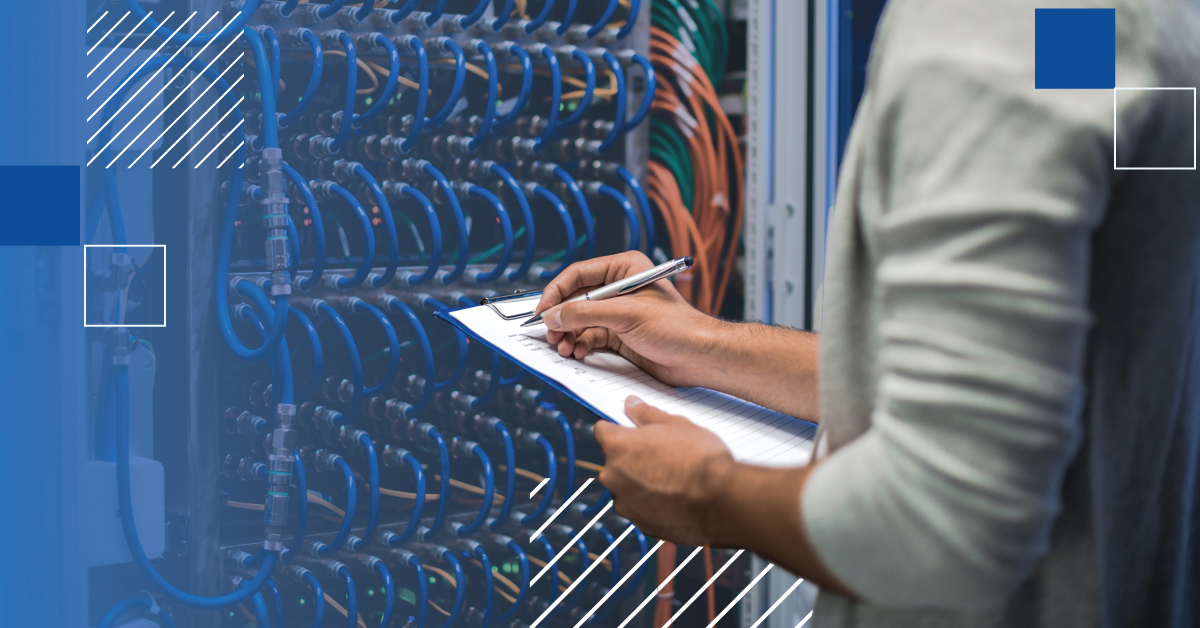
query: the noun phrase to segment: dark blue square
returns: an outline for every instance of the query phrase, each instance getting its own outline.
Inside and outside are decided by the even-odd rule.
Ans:
[[[1115,9],[1035,9],[1035,88],[1040,89],[1111,89],[1115,87]]]
[[[80,170],[78,166],[0,166],[0,188],[6,191],[2,206],[6,226],[0,230],[0,246],[78,246],[80,242]]]

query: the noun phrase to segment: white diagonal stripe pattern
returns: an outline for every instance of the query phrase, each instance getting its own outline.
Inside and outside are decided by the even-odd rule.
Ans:
[[[210,21],[218,15],[214,14],[215,15],[197,29],[181,47],[173,53],[171,55],[148,79],[152,79],[162,72],[164,68],[168,67],[177,55],[188,47],[193,39],[206,27]],[[88,141],[91,142],[100,132],[104,128],[128,105],[129,102],[132,102],[132,98],[136,97],[149,84],[149,80],[146,80],[134,93],[114,114],[114,115],[104,122],[98,130]],[[87,119],[88,121],[102,110],[103,106],[107,103],[107,98],[104,104],[103,102],[100,109],[99,108],[90,115]],[[136,72],[130,75],[131,78],[136,75]],[[165,38],[164,45],[169,39],[170,38]]]
[[[211,67],[241,36],[240,31],[218,55],[216,59],[199,72],[193,78],[170,102],[161,109],[145,128],[134,137],[126,147],[118,154],[117,158],[124,154],[165,112],[187,92],[204,73],[208,71]],[[180,115],[169,125],[165,127],[158,137],[147,146],[129,166],[131,168],[177,123],[183,118],[186,113],[219,81],[211,81],[199,95],[191,101]],[[226,73],[242,59],[245,53],[240,53],[237,58],[218,75],[218,79],[222,79]]]
[[[692,597],[679,608],[661,628],[667,628],[676,621],[690,605],[710,588],[720,575],[740,557],[744,550],[738,550]]]
[[[565,511],[568,506],[577,498],[578,498],[581,494],[595,478],[588,478],[576,491],[570,498],[560,505],[560,506],[530,537],[531,542],[544,531],[555,519],[560,514]]]
[[[154,12],[149,12],[113,47],[106,54],[96,65],[94,68],[85,75],[89,78],[101,66],[105,63],[110,56],[125,43],[126,40],[136,32],[137,28],[141,26],[152,14]]]
[[[89,121],[106,106],[111,99],[124,88],[127,83],[134,78],[151,59],[155,58],[162,49],[169,42],[169,38],[165,38],[160,44],[135,71],[130,73],[125,79],[100,105],[98,109],[85,120]],[[184,20],[180,27],[182,28],[194,17],[195,13]],[[99,131],[89,139],[87,143],[90,143],[99,133]]]
[[[205,116],[218,106],[226,94],[230,93],[231,90],[239,84],[243,77],[239,76],[228,88],[221,97],[219,97],[201,114],[196,119],[160,156],[157,160],[150,165],[151,169],[155,166],[171,152]],[[236,108],[236,105],[230,108],[230,112]],[[243,100],[240,98],[238,104]]]
[[[613,502],[609,501],[605,506],[587,525],[582,527],[578,533],[564,547],[552,560],[547,563],[531,581],[530,584],[536,583],[561,557],[567,553],[570,549],[612,506]]]
[[[729,612],[734,608],[737,604],[771,569],[774,566],[773,563],[768,563],[764,569],[757,574],[753,580],[722,610],[706,628],[712,628]]]
[[[803,628],[808,622],[812,617],[814,611],[810,610],[806,616],[799,622],[795,628]]]
[[[568,597],[571,592],[597,567],[601,564],[607,556],[619,546],[620,542],[626,538],[633,530],[633,526],[628,526],[622,534],[601,554],[592,563],[579,577],[575,579],[567,589],[556,597],[553,603],[551,603],[543,613],[531,624],[531,628],[536,628],[557,606],[561,602]]]
[[[757,628],[798,586],[805,581],[802,579],[797,579],[795,583],[776,600],[767,610],[750,628]]]
[[[193,169],[198,168],[209,157],[235,132],[241,127],[244,122],[244,118],[238,120],[234,127],[214,145],[214,147],[201,159],[197,162]],[[244,139],[238,146],[244,145]],[[221,163],[225,163],[223,159]]]
[[[151,40],[155,33],[176,13],[173,10],[164,20],[156,25],[149,35],[148,35],[134,48],[132,52],[123,59],[92,91],[85,100],[90,100],[117,71],[130,59],[139,51],[146,42]]]
[[[217,167],[218,169],[224,166],[225,163],[242,148],[245,144],[244,140],[243,140],[219,163]],[[239,168],[243,167],[239,164]]]
[[[676,568],[673,572],[656,587],[654,591],[641,602],[638,606],[617,628],[623,628],[652,600],[653,600],[664,587],[673,580],[673,579],[704,547],[699,546],[682,562]]]
[[[543,478],[543,480],[532,490],[530,494],[530,498],[537,494],[541,489],[543,487],[549,482],[549,478]]]
[[[110,12],[106,11],[90,26],[89,26],[85,33],[89,33],[98,25],[99,25],[108,14]]]
[[[593,608],[578,621],[574,628],[580,628],[591,616],[595,614],[600,607],[628,581],[647,560],[654,555],[657,550],[665,543],[660,540],[654,545],[652,549],[635,564],[633,568],[620,579],[616,585],[609,590]]]
[[[119,18],[117,22],[100,38],[97,41],[87,52],[85,56],[91,54],[99,45],[105,41],[120,24],[130,13],[128,12],[120,18]]]

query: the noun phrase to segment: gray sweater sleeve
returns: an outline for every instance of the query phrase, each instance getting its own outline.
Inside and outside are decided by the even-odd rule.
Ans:
[[[842,174],[868,193],[840,188],[860,200],[839,203],[833,229],[853,229],[871,272],[861,273],[870,297],[875,381],[863,381],[861,394],[873,395],[869,429],[827,455],[810,477],[803,498],[803,515],[816,549],[834,573],[867,601],[884,606],[983,610],[1002,602],[1044,555],[1058,510],[1061,481],[1080,441],[1081,366],[1090,318],[1086,309],[1090,234],[1103,216],[1112,172],[1112,92],[1066,93],[1032,89],[1032,5],[1022,25],[1003,15],[991,22],[964,6],[1007,4],[956,2],[894,2],[889,30],[880,34],[871,84],[856,121],[857,154],[849,155]],[[823,399],[828,421],[837,421],[837,399]]]

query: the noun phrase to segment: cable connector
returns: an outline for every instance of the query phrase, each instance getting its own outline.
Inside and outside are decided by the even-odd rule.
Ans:
[[[346,31],[339,29],[333,29],[320,33],[319,35],[322,45],[326,47],[341,46],[340,37],[343,35],[349,35]]]
[[[348,182],[356,179],[355,172],[356,169],[362,167],[361,163],[345,159],[338,159],[333,162],[333,170],[334,178],[341,182]]]
[[[405,457],[412,454],[409,450],[390,444],[384,446],[382,453],[382,460],[385,467],[398,467],[407,466],[404,461]]]
[[[385,414],[386,418],[392,421],[406,421],[415,418],[409,415],[414,407],[410,404],[401,400],[392,398],[387,400],[385,404]]]
[[[306,575],[312,573],[306,568],[299,565],[292,564],[283,566],[282,571],[284,579],[292,584],[301,586],[306,585],[305,580]]]
[[[314,468],[319,472],[332,472],[336,470],[336,462],[343,459],[339,454],[323,449],[319,449],[313,453],[315,461]]]
[[[362,24],[367,20],[359,19],[357,15],[360,9],[357,7],[346,7],[339,10],[336,14],[338,20],[344,27],[352,28]],[[366,38],[360,38],[360,41]],[[373,2],[375,0],[368,0]]]
[[[362,452],[366,450],[361,441],[362,437],[368,436],[365,431],[347,426],[342,426],[337,437],[340,444],[346,448],[358,452]]]

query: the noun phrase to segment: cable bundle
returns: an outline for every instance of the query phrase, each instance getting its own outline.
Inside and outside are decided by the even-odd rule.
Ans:
[[[720,309],[731,277],[740,234],[744,199],[742,183],[743,157],[738,135],[719,105],[715,86],[721,83],[728,53],[728,41],[724,20],[711,0],[669,0],[653,2],[651,61],[665,79],[659,81],[652,111],[648,196],[659,209],[667,229],[672,257],[690,255],[696,259],[688,285],[685,274],[677,285],[684,296],[701,311],[714,314]]]

